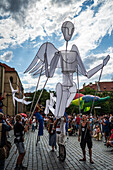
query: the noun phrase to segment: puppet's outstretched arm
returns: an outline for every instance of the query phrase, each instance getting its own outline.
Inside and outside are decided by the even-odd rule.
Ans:
[[[88,77],[89,79],[91,77],[106,65],[110,58],[110,57],[108,54],[107,56],[103,61],[103,63],[95,67],[87,72],[83,63],[81,59],[79,51],[76,45],[73,45],[71,50],[74,51],[76,51],[78,55],[77,54],[78,68],[78,72],[79,72],[83,75]]]
[[[78,70],[82,75],[86,76],[87,73],[84,65],[80,56],[80,54],[78,49],[76,45],[73,45],[71,51],[73,51],[77,52],[77,58],[78,66]]]
[[[91,77],[101,69],[106,65],[110,58],[110,56],[108,54],[107,56],[103,61],[103,63],[95,67],[89,71],[87,73],[87,77],[90,78]]]

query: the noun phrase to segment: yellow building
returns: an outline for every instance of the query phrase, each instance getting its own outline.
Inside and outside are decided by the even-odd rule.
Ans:
[[[13,99],[11,90],[9,82],[10,79],[12,85],[15,90],[17,89],[19,91],[16,93],[16,97],[21,98],[23,98],[24,90],[21,82],[17,72],[15,69],[16,68],[12,68],[7,65],[3,63],[0,63],[0,93],[4,94],[4,90],[6,94],[5,100],[4,98],[3,102],[4,106],[3,107],[3,113],[7,115],[13,116],[18,113],[24,112],[24,107],[21,103],[17,103],[15,100],[15,108],[13,104]]]

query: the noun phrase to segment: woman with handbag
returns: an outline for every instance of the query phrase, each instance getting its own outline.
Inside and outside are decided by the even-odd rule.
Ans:
[[[5,119],[3,113],[0,112],[0,170],[4,170],[5,160],[9,155],[9,153],[11,146],[10,142],[7,141],[7,137],[6,132],[12,130],[10,129],[14,129],[13,128],[9,122],[7,122],[6,117]]]

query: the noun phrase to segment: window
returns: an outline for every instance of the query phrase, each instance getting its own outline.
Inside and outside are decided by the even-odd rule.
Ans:
[[[13,77],[11,75],[10,80],[10,82],[13,83]]]

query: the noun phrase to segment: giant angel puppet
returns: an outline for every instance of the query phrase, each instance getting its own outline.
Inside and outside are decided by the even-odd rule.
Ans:
[[[102,64],[99,65],[87,72],[83,63],[78,49],[76,45],[72,45],[72,46],[71,50],[68,50],[68,41],[71,40],[74,30],[74,26],[72,22],[68,21],[67,21],[63,23],[61,28],[64,38],[66,42],[66,50],[60,51],[51,43],[49,42],[42,44],[32,62],[26,70],[25,73],[29,71],[31,73],[34,75],[40,74],[41,75],[45,74],[47,78],[51,78],[54,76],[55,70],[55,69],[60,67],[62,72],[63,78],[63,82],[56,85],[56,106],[54,112],[55,117],[58,118],[62,117],[64,115],[66,107],[68,107],[73,99],[75,95],[77,90],[76,85],[73,81],[73,75],[75,72],[83,75],[89,78],[91,77],[105,66],[110,58],[109,54],[105,59],[104,59]]]

